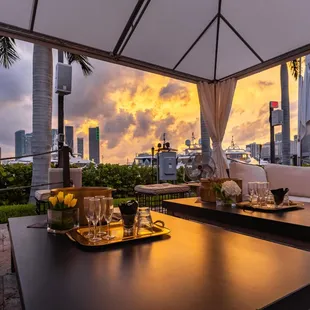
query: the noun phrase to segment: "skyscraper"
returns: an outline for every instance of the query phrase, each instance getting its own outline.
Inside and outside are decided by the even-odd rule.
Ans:
[[[247,145],[246,144],[246,149],[250,151],[252,157],[256,159],[258,159],[260,156],[260,145],[255,142]]]
[[[74,151],[74,139],[73,126],[65,126],[65,142],[70,148],[71,146],[72,151]]]
[[[95,163],[99,164],[100,162],[100,142],[99,131],[99,127],[94,127],[96,128],[89,128],[89,159],[94,161]]]
[[[25,135],[25,154],[32,154],[32,135],[33,137],[32,133],[28,133],[26,134]]]
[[[278,132],[280,133],[275,134],[275,142],[282,142],[282,132]]]
[[[21,156],[25,154],[25,130],[20,130],[15,132],[15,156]]]
[[[56,144],[58,132],[58,129],[52,129],[52,145]]]
[[[83,138],[79,138],[78,136],[77,141],[77,152],[80,156],[82,159],[84,156],[84,145],[83,141],[84,142]]]

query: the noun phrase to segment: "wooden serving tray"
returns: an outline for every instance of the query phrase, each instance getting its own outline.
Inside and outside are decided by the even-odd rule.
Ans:
[[[84,236],[88,231],[88,227],[81,227],[77,229],[68,232],[67,235],[72,241],[76,242],[80,245],[86,247],[104,247],[109,245],[148,238],[152,238],[171,233],[170,230],[164,226],[164,221],[155,221],[153,224],[153,231],[149,230],[149,231],[145,230],[137,236],[136,229],[134,229],[134,235],[128,235],[124,234],[124,230],[123,227],[122,222],[112,222],[110,225],[110,234],[116,237],[114,239],[108,240],[103,239],[100,241],[95,243],[84,237]],[[107,226],[101,226],[101,231],[107,231]]]
[[[272,204],[267,204],[267,206],[252,206],[251,207],[250,202],[246,201],[245,202],[241,202],[236,204],[236,207],[240,208],[245,209],[256,211],[267,212],[280,212],[293,210],[304,209],[304,204],[300,202],[293,202],[291,201],[289,206],[276,207]]]

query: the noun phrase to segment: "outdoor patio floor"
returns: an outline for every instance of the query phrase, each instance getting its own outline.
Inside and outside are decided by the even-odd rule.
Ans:
[[[7,224],[0,224],[0,310],[18,310],[22,309],[20,302],[17,281],[15,273],[11,273],[11,247],[8,229],[7,228]]]

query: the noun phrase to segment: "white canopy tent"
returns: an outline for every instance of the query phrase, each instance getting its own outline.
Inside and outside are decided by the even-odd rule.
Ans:
[[[0,34],[69,51],[112,62],[193,82],[219,83],[230,78],[238,79],[308,53],[310,49],[310,0],[304,0],[134,0],[0,0]],[[221,95],[214,86],[215,98]],[[231,105],[232,97],[227,104]]]

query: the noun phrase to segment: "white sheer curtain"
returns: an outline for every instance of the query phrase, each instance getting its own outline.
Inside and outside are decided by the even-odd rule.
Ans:
[[[229,79],[222,82],[212,83],[202,82],[198,83],[198,92],[200,103],[208,131],[212,141],[213,148],[212,157],[215,162],[217,170],[216,171],[216,176],[222,178],[228,177],[226,170],[228,166],[225,154],[222,148],[222,143],[231,109],[234,94],[236,85],[236,79]]]

